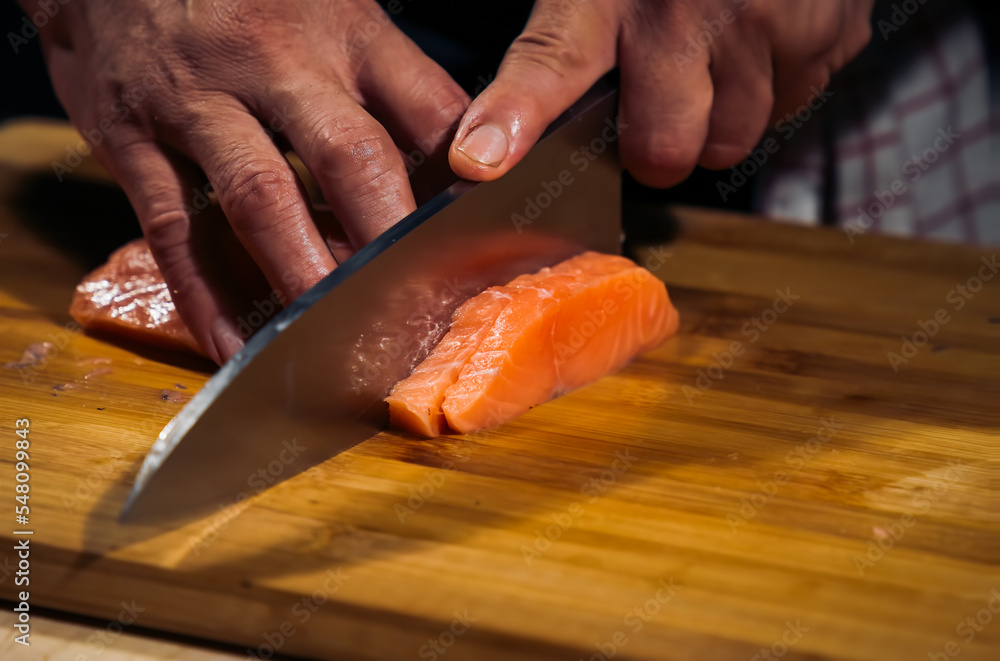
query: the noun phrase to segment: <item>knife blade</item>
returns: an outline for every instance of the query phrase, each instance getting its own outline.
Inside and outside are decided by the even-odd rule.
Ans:
[[[244,499],[260,490],[262,470],[268,472],[269,484],[283,480],[359,444],[385,428],[388,416],[384,396],[426,355],[446,330],[452,312],[464,300],[488,287],[588,250],[621,252],[621,168],[617,156],[617,88],[606,76],[555,122],[519,164],[497,181],[476,184],[460,181],[410,214],[344,263],[254,334],[241,352],[224,365],[163,430],[146,457],[120,515],[122,522],[150,522],[183,519]]]

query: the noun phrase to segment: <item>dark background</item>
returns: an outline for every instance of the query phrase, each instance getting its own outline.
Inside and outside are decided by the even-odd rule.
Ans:
[[[444,66],[471,95],[482,90],[496,70],[507,47],[522,29],[532,4],[532,0],[477,0],[473,3],[453,0],[401,0],[403,9],[393,20],[432,57]],[[3,29],[4,44],[0,46],[2,79],[0,98],[0,121],[23,115],[66,117],[52,90],[44,64],[39,40],[37,36],[18,46],[18,53],[14,53],[8,33],[21,31],[24,14],[15,2],[0,3],[0,25]],[[719,174],[698,169],[684,183],[667,191],[659,191],[642,187],[625,175],[626,210],[648,213],[669,203],[683,203],[745,211],[752,210],[756,188],[752,181],[723,203],[714,188]],[[991,90],[995,103],[998,95],[997,74],[998,3],[993,0],[967,0],[978,14],[988,50],[991,74]],[[891,13],[893,5],[902,0],[877,2],[872,24]],[[929,3],[961,2],[965,0],[925,0]],[[835,77],[832,86],[838,85],[840,77]]]

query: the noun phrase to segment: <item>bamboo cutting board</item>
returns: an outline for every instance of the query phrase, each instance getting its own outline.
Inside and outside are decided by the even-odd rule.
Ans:
[[[16,363],[27,345],[49,339],[57,351],[33,368],[1,368],[0,450],[3,508],[0,597],[14,600],[13,465],[16,418],[30,419],[30,605],[107,618],[109,631],[149,628],[231,643],[250,658],[289,655],[329,659],[897,659],[1000,659],[1000,502],[996,493],[1000,434],[1000,281],[990,269],[995,251],[936,245],[807,229],[688,209],[671,210],[680,227],[676,241],[640,250],[639,256],[667,285],[683,319],[679,335],[626,369],[532,412],[482,438],[448,437],[429,441],[387,432],[307,472],[257,492],[281,476],[283,447],[276,438],[275,460],[247,479],[250,498],[179,528],[120,526],[115,520],[143,457],[159,430],[208,379],[210,365],[81,335],[66,314],[72,290],[87,265],[28,226],[24,208],[6,202],[0,210],[0,363]]]

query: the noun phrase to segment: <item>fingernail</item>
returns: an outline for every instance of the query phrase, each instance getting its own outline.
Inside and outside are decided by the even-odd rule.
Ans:
[[[217,317],[213,323],[211,329],[211,333],[218,357],[218,361],[220,364],[224,363],[242,349],[245,344],[243,340],[237,333],[235,329],[229,320],[223,317]]]
[[[498,167],[507,155],[509,143],[506,133],[498,126],[494,124],[484,124],[477,127],[466,137],[457,149],[463,153],[471,159],[479,163],[492,167]]]

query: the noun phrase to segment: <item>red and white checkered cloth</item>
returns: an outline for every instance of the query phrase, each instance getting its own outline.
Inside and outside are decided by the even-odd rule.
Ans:
[[[867,232],[920,237],[974,244],[1000,244],[1000,173],[998,169],[996,108],[991,105],[989,73],[983,35],[976,25],[976,14],[960,0],[926,3],[911,14],[896,14],[897,23],[875,21],[871,46],[833,82],[829,106],[790,137],[762,171],[758,211],[766,215],[809,224],[832,221],[842,226],[851,240]]]

